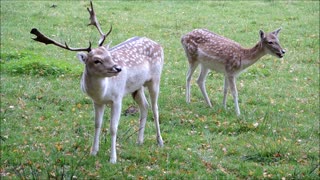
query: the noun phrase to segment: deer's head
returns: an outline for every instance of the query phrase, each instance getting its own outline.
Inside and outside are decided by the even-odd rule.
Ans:
[[[285,51],[281,46],[278,37],[279,31],[280,33],[281,28],[278,29],[270,33],[264,33],[261,29],[260,32],[259,31],[261,41],[267,52],[268,53],[277,57],[281,58],[284,56],[285,52]]]
[[[61,48],[72,51],[81,51],[77,55],[78,59],[86,65],[87,72],[93,75],[108,77],[115,76],[121,71],[121,67],[117,65],[113,61],[109,51],[108,50],[108,46],[102,46],[106,38],[112,31],[112,25],[109,31],[105,35],[102,31],[99,23],[96,17],[93,7],[92,0],[90,2],[91,9],[87,8],[90,15],[90,22],[87,26],[92,25],[96,27],[100,34],[100,39],[98,43],[99,47],[92,49],[91,46],[91,42],[89,42],[89,47],[85,48],[71,48],[66,44],[68,43],[62,44],[46,36],[39,31],[35,28],[32,29],[30,33],[36,35],[36,38],[33,38],[33,40],[47,44],[52,44]]]
[[[112,59],[112,57],[108,49],[108,47],[102,46],[97,48],[93,49],[88,53],[80,52],[77,55],[78,59],[86,65],[86,72],[92,75],[100,77],[109,77],[116,76],[122,70],[120,66],[115,63]]]

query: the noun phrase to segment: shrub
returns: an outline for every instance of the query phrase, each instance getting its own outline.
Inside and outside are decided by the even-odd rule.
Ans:
[[[37,55],[31,52],[24,52],[20,53],[14,53],[2,54],[1,61],[1,71],[4,72],[14,75],[23,75],[46,76],[50,76],[57,77],[66,74],[79,74],[79,72],[78,72],[74,69],[69,68],[70,65],[66,62],[49,59],[43,57],[39,55]]]

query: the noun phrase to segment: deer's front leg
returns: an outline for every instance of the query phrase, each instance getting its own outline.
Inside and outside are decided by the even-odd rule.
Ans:
[[[212,105],[209,98],[207,94],[205,83],[207,75],[209,71],[209,69],[205,67],[202,64],[201,67],[201,71],[197,81],[199,87],[207,104],[210,106],[208,107],[212,107]]]
[[[240,111],[238,103],[238,94],[236,84],[236,77],[234,76],[230,76],[228,77],[229,83],[229,84],[231,91],[234,101],[235,109],[237,116],[240,116]]]
[[[117,160],[116,147],[117,131],[120,117],[121,113],[121,104],[122,104],[121,100],[119,101],[113,102],[111,109],[111,116],[110,125],[111,143],[111,147],[110,162],[112,163],[116,163]]]
[[[96,155],[99,149],[99,139],[103,117],[105,106],[106,105],[102,105],[94,103],[95,117],[95,132],[93,144],[91,150],[91,155]]]
[[[227,75],[225,75],[224,86],[223,95],[224,93],[223,100],[223,105],[226,110],[227,105],[226,107],[226,104],[227,96],[229,85],[228,79]]]

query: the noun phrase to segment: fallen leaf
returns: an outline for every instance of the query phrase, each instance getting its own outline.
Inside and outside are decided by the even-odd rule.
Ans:
[[[60,143],[56,143],[55,146],[58,151],[61,151],[63,148],[62,144]]]

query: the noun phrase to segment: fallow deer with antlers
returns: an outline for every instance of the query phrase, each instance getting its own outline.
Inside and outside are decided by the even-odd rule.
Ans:
[[[98,30],[101,36],[98,48],[91,49],[91,42],[88,48],[71,48],[66,43],[62,44],[51,39],[41,33],[36,29],[32,29],[31,33],[37,36],[34,40],[47,44],[52,44],[71,51],[85,51],[88,53],[80,52],[77,55],[78,59],[86,65],[81,79],[81,88],[93,101],[95,113],[95,133],[93,143],[91,150],[91,155],[96,155],[99,149],[99,137],[102,124],[105,105],[111,105],[111,111],[110,129],[111,139],[111,149],[110,162],[115,164],[117,160],[116,149],[117,131],[120,118],[123,98],[126,94],[132,94],[133,98],[138,105],[140,110],[140,124],[138,136],[138,143],[142,145],[144,138],[144,133],[148,109],[148,103],[144,91],[144,86],[148,88],[150,96],[157,136],[157,141],[159,146],[163,146],[163,141],[160,132],[158,108],[158,101],[160,78],[164,61],[164,56],[162,47],[157,43],[145,37],[133,37],[114,47],[109,48],[109,45],[103,47],[103,43],[112,30],[112,26],[107,34],[103,33],[97,20],[93,7],[92,2],[90,2],[91,7],[88,11],[90,15],[90,25],[94,25]]]
[[[207,104],[211,107],[213,107],[208,97],[205,86],[205,80],[209,70],[215,70],[216,72],[223,73],[225,77],[224,82],[224,93],[223,104],[226,109],[226,101],[228,89],[230,87],[234,102],[236,113],[239,117],[240,111],[238,103],[238,94],[236,86],[236,77],[245,69],[257,62],[262,57],[267,54],[270,54],[280,58],[284,57],[285,51],[280,45],[278,35],[280,28],[270,33],[265,33],[260,29],[260,41],[252,48],[244,48],[239,44],[231,40],[204,29],[196,29],[188,33],[181,38],[181,42],[188,59],[189,67],[186,78],[186,101],[190,103],[190,84],[192,75],[199,64],[201,67],[201,71],[199,76],[197,82]]]

